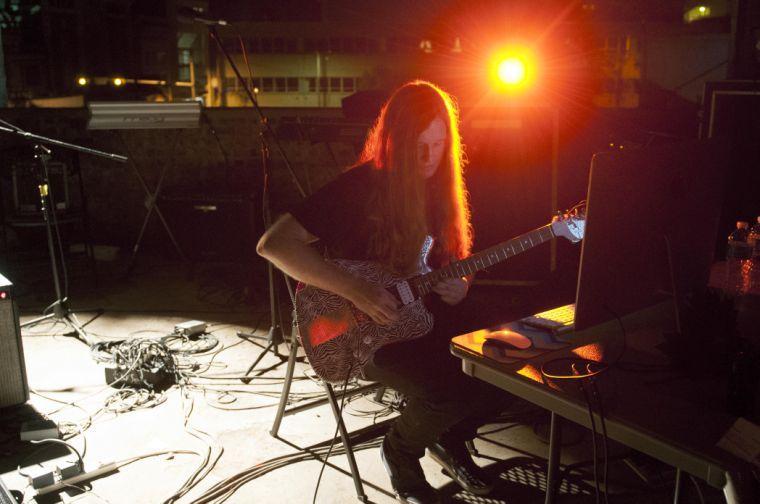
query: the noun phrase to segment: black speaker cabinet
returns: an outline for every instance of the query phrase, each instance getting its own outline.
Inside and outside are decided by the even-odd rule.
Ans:
[[[252,197],[245,195],[224,194],[204,195],[182,195],[174,194],[163,196],[160,205],[168,222],[185,254],[194,261],[251,262],[255,256],[255,244],[262,231],[257,221]]]
[[[0,273],[0,408],[25,403],[29,398],[29,392],[19,325],[18,311],[12,296],[12,284]]]

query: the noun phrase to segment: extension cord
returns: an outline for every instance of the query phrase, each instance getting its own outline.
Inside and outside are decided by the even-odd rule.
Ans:
[[[114,462],[109,462],[111,463],[104,464],[91,471],[85,472],[45,487],[38,490],[35,496],[40,496],[63,489],[63,488],[78,484],[80,482],[89,480],[114,471],[118,471],[118,465]]]
[[[36,474],[32,473],[28,475],[28,480],[34,489],[39,489],[56,484],[56,481],[62,481],[75,477],[82,472],[78,462],[64,462],[60,465],[56,465],[53,470],[49,470],[42,468],[37,470]]]
[[[202,334],[206,331],[207,323],[202,321],[195,320],[191,320],[175,325],[174,329],[174,333],[182,336],[189,337],[200,334]]]

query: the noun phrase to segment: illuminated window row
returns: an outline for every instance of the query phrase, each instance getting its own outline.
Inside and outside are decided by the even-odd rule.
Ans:
[[[243,38],[246,51],[250,53],[280,54],[315,53],[370,54],[382,52],[395,53],[449,51],[458,52],[462,51],[460,38],[445,42],[428,40],[422,40],[412,37],[390,37],[383,40],[365,37],[327,37],[305,38],[267,37]],[[240,54],[242,50],[240,41],[236,38],[227,38],[222,41],[226,49],[231,53]]]
[[[358,88],[360,81],[360,77],[255,77],[252,79],[246,78],[247,84],[253,88],[256,92],[268,93],[269,92],[288,93],[297,92],[308,93],[321,92],[334,92],[351,93],[355,92]],[[235,77],[227,77],[225,81],[225,87],[227,91],[241,91],[241,87]]]

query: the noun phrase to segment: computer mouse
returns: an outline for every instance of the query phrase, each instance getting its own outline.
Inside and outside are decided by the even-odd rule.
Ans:
[[[516,350],[525,350],[531,348],[533,345],[531,339],[524,335],[508,329],[499,329],[501,330],[490,331],[485,337],[486,341],[491,340],[507,347],[508,348]]]

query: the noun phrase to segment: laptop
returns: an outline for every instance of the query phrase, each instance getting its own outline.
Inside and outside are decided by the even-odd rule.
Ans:
[[[550,309],[502,326],[525,332],[536,343],[536,334],[550,334],[554,340],[569,343],[578,332],[667,301],[674,301],[674,307],[680,306],[688,293],[706,286],[715,249],[726,169],[726,144],[714,140],[704,141],[690,140],[658,146],[599,153],[592,157],[588,186],[585,231],[581,252],[575,303]],[[487,331],[475,337],[474,333],[455,338],[453,344],[473,353],[488,338]],[[554,350],[553,346],[537,343],[532,352],[502,351],[507,358],[523,357],[530,359],[541,349]]]
[[[651,147],[598,153],[592,157],[588,186],[585,235],[583,239],[575,303],[547,310],[519,320],[526,326],[542,328],[558,335],[580,331],[674,298],[680,303],[688,293],[707,284],[716,243],[726,168],[725,145],[719,142],[694,140]]]

